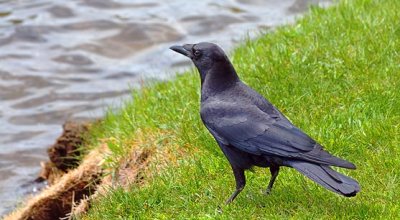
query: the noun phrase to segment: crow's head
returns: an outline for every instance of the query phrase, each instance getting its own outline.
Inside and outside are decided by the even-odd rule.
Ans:
[[[201,74],[205,74],[209,70],[217,63],[229,62],[229,61],[223,50],[215,44],[206,42],[202,42],[197,44],[186,44],[182,46],[173,46],[169,48],[174,51],[184,55],[190,58],[197,68]]]

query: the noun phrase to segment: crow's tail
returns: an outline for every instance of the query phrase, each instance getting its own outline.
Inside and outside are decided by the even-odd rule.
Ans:
[[[357,181],[335,171],[328,166],[324,165],[315,164],[307,162],[295,161],[291,161],[287,164],[294,168],[309,178],[327,189],[344,196],[349,197],[355,196],[360,190],[360,187]]]

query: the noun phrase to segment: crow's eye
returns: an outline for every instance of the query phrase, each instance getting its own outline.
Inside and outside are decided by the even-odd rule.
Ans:
[[[193,54],[194,54],[195,57],[199,57],[201,54],[202,53],[198,50],[194,50]]]

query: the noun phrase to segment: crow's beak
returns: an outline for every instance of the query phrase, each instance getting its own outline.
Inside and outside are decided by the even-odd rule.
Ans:
[[[190,58],[192,57],[192,52],[191,52],[193,45],[194,44],[186,44],[182,46],[176,46],[178,45],[172,46],[169,48],[174,51]]]

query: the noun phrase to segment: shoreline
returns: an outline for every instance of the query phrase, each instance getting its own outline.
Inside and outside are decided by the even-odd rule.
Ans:
[[[400,199],[397,193],[400,158],[399,141],[396,135],[399,131],[397,110],[400,106],[398,63],[400,46],[398,28],[395,21],[400,20],[394,4],[400,7],[400,3],[389,1],[368,1],[357,0],[342,2],[328,9],[312,8],[310,14],[299,20],[295,24],[277,28],[274,32],[242,43],[232,53],[232,60],[242,79],[268,98],[284,112],[294,123],[321,142],[332,153],[355,162],[359,169],[346,173],[360,181],[362,188],[360,195],[350,199],[336,196],[319,188],[290,170],[284,170],[285,174],[280,176],[273,194],[265,198],[258,190],[266,185],[265,170],[256,168],[254,173],[246,173],[251,183],[231,206],[220,206],[231,191],[234,183],[226,160],[202,124],[198,115],[198,99],[199,81],[197,72],[188,72],[178,76],[170,82],[157,83],[132,93],[132,100],[115,112],[109,112],[99,124],[91,128],[88,143],[92,150],[88,155],[97,151],[101,152],[94,163],[103,175],[100,181],[108,184],[100,196],[93,198],[90,209],[85,210],[85,201],[76,214],[79,219],[152,218],[160,219],[181,218],[302,218],[377,218],[384,216],[393,220],[400,215],[400,208],[396,202]]]

